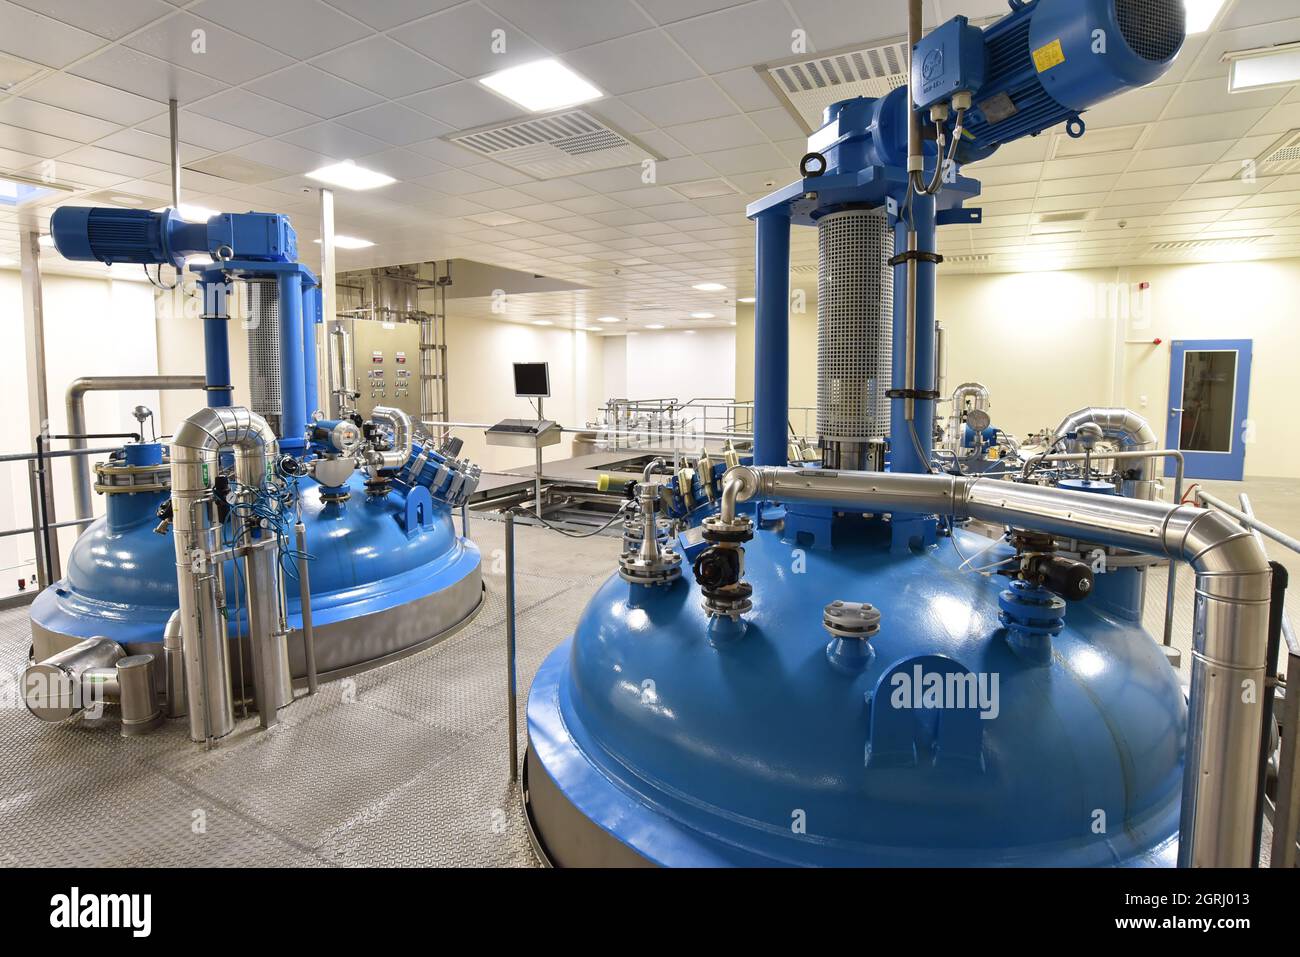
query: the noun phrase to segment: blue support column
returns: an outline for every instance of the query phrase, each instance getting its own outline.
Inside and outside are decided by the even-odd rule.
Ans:
[[[783,466],[787,464],[789,406],[789,298],[790,224],[788,211],[784,208],[774,208],[758,215],[756,219],[756,291],[754,344],[755,360],[754,390],[755,398],[754,429],[755,435],[754,464],[758,466]]]
[[[302,294],[303,298],[302,319],[304,358],[305,400],[305,412],[308,420],[319,407],[316,327],[321,320],[321,291],[319,286],[309,274],[304,273],[302,277]]]
[[[306,402],[302,273],[298,268],[277,273],[280,317],[281,403],[281,448],[287,451],[295,451],[303,447],[306,427]]]
[[[205,385],[208,407],[229,407],[233,403],[228,339],[229,317],[227,300],[228,286],[221,271],[215,271],[202,274],[198,284],[203,303],[203,323],[205,362]]]

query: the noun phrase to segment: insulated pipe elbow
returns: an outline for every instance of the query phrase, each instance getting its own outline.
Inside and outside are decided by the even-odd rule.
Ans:
[[[1085,424],[1092,423],[1099,427],[1106,438],[1117,441],[1123,451],[1153,451],[1159,448],[1159,442],[1153,430],[1145,418],[1132,410],[1120,407],[1086,407],[1066,416],[1053,432],[1053,441],[1058,441],[1075,432]],[[1138,466],[1140,481],[1144,483],[1155,482],[1158,464],[1154,458],[1142,460]],[[1149,499],[1154,497],[1154,489],[1147,485],[1135,490],[1137,498]],[[1078,452],[1083,450],[1072,442],[1068,451]],[[1104,459],[1106,455],[1102,454],[1097,458]]]
[[[380,470],[390,470],[400,468],[411,458],[414,438],[410,416],[399,408],[376,406],[371,413],[371,420],[386,425],[393,431],[393,449],[382,452],[372,451],[367,456],[367,463],[374,468]]]

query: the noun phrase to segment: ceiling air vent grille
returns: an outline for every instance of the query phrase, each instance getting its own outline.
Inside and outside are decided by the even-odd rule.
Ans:
[[[768,64],[758,69],[785,99],[788,108],[801,119],[809,131],[821,128],[824,109],[833,102],[859,96],[880,97],[907,83],[907,45],[905,37],[898,37],[865,47],[855,47]],[[994,22],[998,16],[971,19],[973,25],[982,26]]]
[[[639,164],[647,158],[658,158],[653,153],[607,125],[584,110],[571,110],[538,118],[472,130],[447,136],[449,141],[538,179],[548,179]]]
[[[969,254],[965,255],[946,256],[944,259],[945,263],[952,265],[971,265],[988,264],[991,260],[991,255],[987,254]]]
[[[1220,239],[1209,239],[1174,241],[1156,243],[1151,247],[1150,252],[1155,253],[1175,253],[1194,252],[1213,249],[1252,245],[1271,237],[1259,235],[1242,237],[1228,237]]]
[[[1300,172],[1300,129],[1289,131],[1255,160],[1254,164],[1244,163],[1240,176],[1245,179],[1255,176],[1277,176]]]
[[[823,109],[835,101],[857,96],[880,97],[906,83],[907,45],[905,41],[820,56],[766,67],[767,76],[810,130],[821,126]]]

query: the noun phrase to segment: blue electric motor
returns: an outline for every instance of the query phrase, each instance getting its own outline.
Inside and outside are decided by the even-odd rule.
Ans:
[[[973,94],[973,105],[965,119],[963,141],[957,156],[961,163],[986,157],[1001,144],[1040,132],[1065,121],[1071,136],[1083,134],[1081,112],[1123,91],[1152,82],[1168,68],[1181,49],[1185,36],[1185,12],[1182,0],[1010,0],[1014,12],[981,32],[959,17],[930,33],[918,44],[912,65],[917,108],[925,108],[961,90]]]

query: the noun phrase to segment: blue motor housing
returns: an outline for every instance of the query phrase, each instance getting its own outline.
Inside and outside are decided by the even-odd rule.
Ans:
[[[984,31],[984,79],[973,98],[958,159],[965,163],[984,158],[1000,145],[1072,120],[1071,135],[1080,135],[1083,128],[1077,114],[1120,92],[1150,83],[1164,73],[1181,49],[1186,36],[1185,13],[1182,0],[1035,0],[1029,3],[1012,0],[1013,12]],[[915,61],[922,70],[929,54],[952,40],[941,27],[919,43]],[[949,66],[945,73],[963,73],[958,67]]]
[[[208,252],[207,225],[186,223],[171,209],[161,212],[103,207],[67,207],[56,208],[51,218],[51,235],[60,254],[70,260],[112,263],[167,264],[180,268],[186,256]]]
[[[273,262],[294,262],[297,258],[296,233],[285,216],[268,213],[221,214],[204,223],[185,222],[173,208],[158,212],[148,210],[67,206],[56,209],[51,218],[51,235],[60,254],[69,260],[153,265],[166,264],[182,269],[186,257],[229,250],[225,259],[237,254],[240,259]]]

